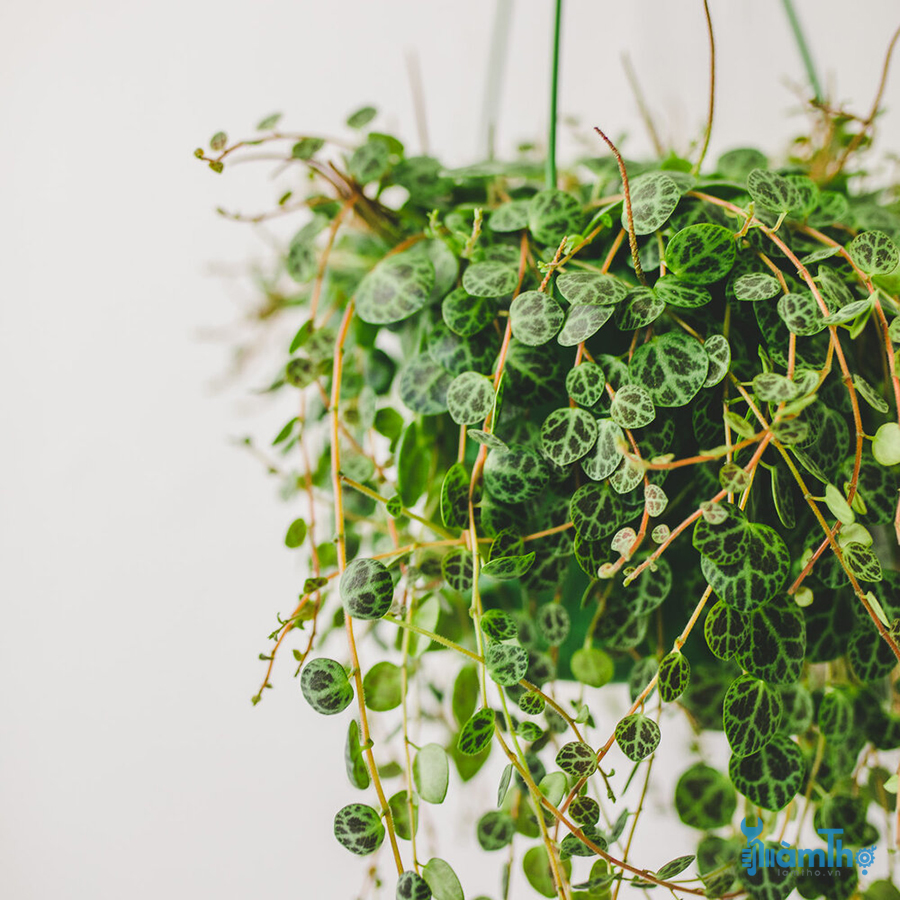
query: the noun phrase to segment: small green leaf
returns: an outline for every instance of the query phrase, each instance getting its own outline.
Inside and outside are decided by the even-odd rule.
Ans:
[[[447,397],[447,407],[453,421],[461,425],[473,424],[484,420],[493,409],[495,396],[493,384],[489,377],[470,371],[458,375],[449,386]]]
[[[589,686],[598,688],[609,682],[612,678],[614,673],[614,664],[611,657],[599,648],[590,647],[588,648],[580,648],[573,653],[570,664],[573,676],[580,682]]]
[[[708,369],[707,376],[702,387],[712,387],[719,383],[729,371],[731,364],[731,348],[726,338],[720,334],[712,334],[703,345],[703,349],[708,359]]]
[[[346,123],[350,128],[357,129],[361,129],[375,118],[377,114],[376,108],[369,106],[364,106],[353,113],[347,118]]]
[[[301,690],[305,699],[314,710],[323,715],[333,715],[341,712],[353,701],[354,692],[343,666],[334,660],[325,658],[311,660],[304,668],[301,675]]]
[[[832,514],[842,523],[846,525],[852,524],[855,520],[855,515],[849,504],[844,496],[834,484],[827,484],[825,490],[825,502]]]
[[[562,408],[554,411],[545,419],[541,429],[542,446],[546,456],[558,465],[565,466],[577,461],[586,455],[594,445],[599,432],[596,420],[585,410],[578,408]]]
[[[434,900],[464,900],[464,894],[458,878],[450,865],[440,858],[433,858],[422,868],[422,875],[432,892]]]
[[[511,843],[515,834],[515,823],[509,813],[498,810],[493,810],[484,814],[478,821],[476,829],[476,836],[479,844],[483,850],[490,852],[500,850]]]
[[[663,702],[673,702],[684,693],[690,681],[691,669],[689,662],[679,651],[673,651],[666,655],[660,662],[658,672],[658,688]]]
[[[407,870],[401,874],[398,880],[396,889],[395,900],[432,900],[432,891],[425,879],[412,870]]]
[[[444,322],[451,331],[462,337],[471,337],[486,328],[494,318],[496,314],[496,304],[493,299],[481,297],[472,297],[461,287],[453,290],[442,300],[442,317]]]
[[[879,464],[886,467],[897,465],[900,461],[900,423],[890,422],[880,426],[875,435],[872,446],[872,455]]]
[[[781,290],[778,280],[774,277],[764,273],[752,272],[743,275],[734,280],[733,289],[736,299],[744,301],[759,301],[768,299],[775,296]]]
[[[682,822],[690,827],[706,831],[727,825],[734,814],[737,800],[734,789],[728,777],[706,764],[697,763],[682,774],[676,786],[674,802],[676,810]]]
[[[562,296],[572,305],[590,305],[615,306],[623,300],[628,292],[628,288],[625,283],[612,276],[593,272],[577,272],[560,275],[556,280],[556,286]]]
[[[551,646],[559,646],[567,639],[570,629],[570,617],[565,608],[559,603],[552,602],[544,604],[538,608],[535,619],[538,628],[545,641]]]
[[[646,389],[640,385],[626,384],[619,388],[610,406],[610,416],[615,423],[623,428],[631,429],[643,427],[651,423],[656,418],[656,413],[652,398]]]
[[[518,645],[495,642],[489,644],[485,651],[485,665],[492,680],[499,685],[508,687],[516,684],[525,676],[528,665],[528,656],[526,651]]]
[[[554,898],[557,894],[553,873],[546,848],[542,843],[527,850],[524,855],[522,865],[527,880],[533,889],[543,897]],[[568,859],[560,863],[567,879],[571,871],[571,863]]]
[[[500,580],[516,580],[524,576],[533,565],[536,557],[535,551],[530,553],[516,556],[509,556],[491,560],[482,567],[481,572],[485,575]]]
[[[575,346],[588,340],[612,317],[615,307],[583,304],[578,304],[570,307],[566,315],[566,319],[557,337],[557,341],[561,346],[568,347]]]
[[[845,562],[852,573],[861,581],[873,583],[882,581],[883,573],[881,564],[873,548],[857,542],[848,542],[843,549]]]
[[[397,708],[402,700],[402,670],[393,663],[386,661],[379,661],[366,674],[363,681],[363,689],[366,706],[371,710],[380,712],[387,711]]]
[[[370,783],[370,777],[361,746],[359,725],[355,718],[350,720],[345,746],[345,766],[349,781],[355,787],[361,790],[367,789]]]
[[[853,261],[865,275],[883,275],[891,273],[900,264],[900,250],[891,237],[883,232],[874,230],[864,232],[856,236],[847,247],[847,251]]]
[[[657,871],[656,876],[661,880],[668,881],[682,873],[695,859],[695,855],[686,855],[674,859],[664,865]]]
[[[515,267],[506,263],[493,261],[486,261],[472,264],[467,267],[462,277],[462,287],[470,296],[477,297],[494,298],[512,293],[515,289],[518,282],[518,275]]]
[[[563,324],[565,314],[559,304],[550,296],[539,291],[526,291],[518,295],[511,303],[509,313],[512,335],[519,341],[530,346],[538,346],[546,343],[556,336]]]
[[[497,209],[493,210],[488,220],[488,227],[493,231],[499,233],[508,233],[528,228],[530,200],[514,200],[500,205]]]
[[[531,200],[529,210],[529,228],[536,241],[556,247],[566,235],[578,232],[582,217],[580,203],[575,197],[563,191],[555,189],[548,189],[538,192]]]
[[[435,283],[435,267],[427,256],[405,252],[386,258],[364,277],[356,291],[356,310],[362,320],[371,324],[387,324],[401,321],[419,310],[428,303]]]
[[[413,764],[413,773],[416,789],[421,799],[425,802],[432,804],[442,804],[447,794],[449,779],[449,763],[447,755],[443,748],[437,744],[430,743],[425,745],[417,752]]]
[[[680,280],[693,285],[706,285],[724,278],[732,268],[736,257],[736,252],[733,234],[730,230],[720,225],[701,223],[684,228],[673,236],[666,247],[665,256],[667,266]]]
[[[601,366],[589,361],[585,361],[569,371],[566,377],[566,391],[575,402],[584,407],[593,407],[605,394],[606,378]]]
[[[307,534],[307,524],[301,517],[292,522],[287,531],[284,541],[287,547],[293,549],[300,547],[303,543]]]
[[[494,711],[488,708],[479,710],[472,715],[465,723],[460,731],[457,743],[458,750],[464,755],[473,756],[479,754],[489,746],[493,738],[495,727],[495,716]]]
[[[267,130],[271,130],[275,128],[282,116],[282,113],[275,113],[267,116],[260,121],[257,126],[257,130],[263,131]]]
[[[774,172],[761,169],[754,169],[748,174],[747,181],[748,190],[755,204],[778,213],[788,212],[801,201],[799,195],[790,181]]]
[[[760,751],[775,735],[781,722],[783,707],[781,695],[762,681],[747,675],[740,675],[730,686],[724,698],[723,717],[724,731],[734,754],[742,758]]]
[[[325,144],[324,140],[317,138],[305,137],[293,145],[291,154],[293,158],[306,161],[312,158]]]
[[[650,234],[662,227],[674,211],[681,198],[681,191],[673,179],[663,172],[650,172],[637,177],[630,184],[630,195],[634,233],[638,235]],[[623,208],[622,215],[622,227],[627,229],[629,225],[627,210]]]
[[[387,568],[379,560],[360,558],[352,561],[346,568],[340,578],[340,594],[346,614],[357,619],[372,620],[381,618],[389,611],[393,601],[393,581]]]
[[[333,828],[335,837],[346,849],[355,854],[362,856],[375,852],[381,845],[385,836],[385,829],[378,812],[370,806],[355,803],[345,806],[335,815]]]
[[[616,741],[623,753],[634,762],[639,762],[652,754],[658,747],[661,735],[659,727],[653,719],[640,714],[632,714],[621,720],[616,727],[615,732]]]
[[[481,628],[484,634],[492,641],[508,641],[516,638],[518,631],[515,621],[508,613],[497,609],[489,609],[484,612],[481,618]]]

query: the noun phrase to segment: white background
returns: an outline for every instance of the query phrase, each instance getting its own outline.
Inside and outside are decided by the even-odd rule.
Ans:
[[[342,782],[343,722],[324,722],[303,704],[287,663],[276,668],[277,686],[255,710],[248,701],[263,673],[257,658],[278,610],[288,611],[303,579],[281,537],[295,510],[280,504],[260,467],[227,440],[251,431],[269,438],[283,414],[245,399],[247,384],[211,389],[228,364],[228,341],[202,339],[202,330],[234,323],[253,296],[247,280],[212,278],[209,265],[222,262],[235,271],[266,252],[249,228],[215,218],[216,204],[257,211],[275,198],[263,169],[213,175],[190,155],[215,131],[248,132],[263,114],[283,109],[286,127],[341,133],[345,114],[369,101],[384,111],[380,124],[417,145],[403,52],[415,48],[421,60],[432,146],[451,162],[468,162],[480,149],[481,92],[494,4],[482,0],[445,2],[262,0],[115,2],[111,0],[7,0],[0,15],[0,240],[2,411],[2,627],[0,631],[0,893],[15,900],[187,898],[347,898],[362,883],[364,864],[348,856],[329,835],[334,809],[356,797]],[[621,69],[620,54],[627,49],[665,135],[683,148],[699,134],[706,108],[706,39],[700,2],[572,2],[566,9],[561,111],[620,136],[629,131],[632,156],[648,148]],[[804,124],[786,80],[803,81],[780,2],[712,0],[719,51],[718,117],[710,153],[748,142],[776,152]],[[797,0],[814,52],[837,97],[867,111],[877,84],[884,48],[899,16],[896,1]],[[500,123],[500,147],[544,135],[551,3],[516,2]],[[900,150],[899,72],[886,93],[882,148]],[[670,783],[678,773],[675,732],[660,768]],[[689,836],[674,836],[661,852],[668,858],[689,849]],[[472,890],[498,895],[494,881],[475,876]],[[440,850],[455,863],[465,857],[446,841]],[[470,823],[459,831],[460,847],[472,844]]]

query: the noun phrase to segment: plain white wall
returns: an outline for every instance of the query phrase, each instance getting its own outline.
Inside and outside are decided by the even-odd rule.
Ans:
[[[256,658],[279,610],[288,611],[303,576],[281,540],[294,509],[279,503],[259,466],[233,448],[227,437],[254,431],[265,438],[286,415],[245,398],[245,385],[210,389],[228,363],[228,342],[201,340],[202,330],[232,324],[253,295],[246,280],[211,278],[208,267],[265,258],[265,248],[247,228],[215,218],[215,205],[259,210],[275,197],[264,170],[248,167],[217,178],[190,155],[216,131],[247,132],[263,114],[282,109],[289,126],[338,132],[347,113],[367,101],[383,110],[383,123],[416,143],[403,51],[420,53],[432,146],[451,162],[467,162],[479,149],[481,96],[493,5],[483,0],[403,2],[277,0],[117,3],[106,0],[7,0],[0,14],[0,231],[2,419],[2,625],[0,637],[0,892],[17,900],[144,898],[351,897],[365,871],[334,842],[329,829],[334,810],[354,796],[348,787],[340,798],[320,788],[341,783],[343,723],[325,724],[303,704],[287,663],[276,668],[277,686],[255,710],[248,701],[263,673]],[[620,54],[627,49],[664,133],[682,146],[697,135],[705,117],[707,49],[700,2],[571,2],[566,6],[561,112],[633,137],[626,147],[635,156],[648,147],[622,73]],[[800,82],[802,73],[779,2],[712,1],[719,51],[718,116],[710,153],[748,142],[777,152],[802,123],[784,79]],[[840,0],[797,0],[823,75],[832,75],[837,97],[868,109],[898,10],[895,0],[868,0],[852,7]],[[550,2],[515,2],[500,123],[500,147],[544,135]],[[900,150],[900,74],[895,73],[886,96],[882,148]],[[489,880],[476,887],[497,896]]]

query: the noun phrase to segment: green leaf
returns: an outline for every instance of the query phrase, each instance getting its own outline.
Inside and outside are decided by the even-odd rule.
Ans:
[[[526,554],[503,557],[491,560],[482,567],[481,572],[485,575],[500,580],[516,580],[523,577],[534,564],[536,555],[533,551]]]
[[[463,890],[457,877],[451,866],[440,858],[433,858],[422,868],[422,875],[432,892],[434,900],[464,900]]]
[[[819,706],[817,722],[820,731],[829,742],[840,744],[850,740],[853,735],[854,715],[852,702],[844,692],[832,690],[826,693]]]
[[[442,483],[440,505],[442,521],[447,528],[462,529],[468,525],[468,505],[469,475],[463,463],[456,463],[447,470]]]
[[[397,708],[402,700],[402,670],[393,663],[386,661],[381,661],[373,665],[366,674],[363,681],[363,689],[366,706],[371,710],[380,712],[387,711]]]
[[[385,829],[378,812],[370,806],[354,803],[344,807],[335,815],[333,827],[335,838],[347,849],[354,854],[362,856],[371,854],[379,848],[385,837]]]
[[[510,784],[513,772],[513,765],[510,763],[505,766],[498,786],[497,799],[497,807],[502,806],[506,797]]]
[[[364,106],[353,113],[347,118],[346,123],[350,128],[357,129],[361,129],[375,118],[377,114],[376,108],[369,106]]]
[[[275,113],[267,116],[260,121],[257,126],[257,130],[264,131],[274,129],[283,115],[280,113]]]
[[[490,852],[500,850],[511,843],[515,834],[515,823],[512,817],[506,812],[498,810],[493,810],[486,813],[479,819],[476,829],[476,836],[479,844],[483,850]]]
[[[691,667],[685,656],[679,651],[673,651],[663,657],[659,664],[657,685],[663,702],[673,702],[684,693],[690,681]]]
[[[454,590],[461,594],[468,594],[473,584],[473,566],[472,555],[468,550],[461,548],[454,548],[445,555],[441,562],[441,572],[446,583]]]
[[[449,763],[447,755],[442,747],[434,743],[425,744],[417,753],[413,763],[413,773],[416,789],[421,799],[425,802],[432,804],[442,804],[447,794],[449,779]]]
[[[495,641],[489,644],[485,651],[485,665],[492,680],[499,685],[508,687],[516,684],[524,678],[528,665],[528,654],[520,645],[501,643]]]
[[[361,746],[359,724],[354,718],[350,720],[345,746],[345,765],[348,778],[352,785],[361,790],[367,789],[370,783],[370,777]]]
[[[607,478],[616,470],[623,460],[623,454],[620,447],[626,438],[620,426],[610,419],[597,419],[598,437],[593,449],[580,461],[580,465],[587,476],[596,481],[601,481]]]
[[[706,305],[712,298],[707,288],[681,281],[676,275],[668,274],[656,280],[653,288],[658,298],[669,305],[681,308],[696,308]]]
[[[512,293],[516,288],[518,281],[518,274],[516,268],[506,263],[494,261],[486,261],[472,264],[468,266],[463,274],[462,287],[470,296],[479,297],[494,298]]]
[[[457,724],[461,726],[467,721],[474,711],[477,704],[479,686],[478,671],[474,665],[466,665],[460,671],[454,683],[451,701],[452,711]]]
[[[655,407],[675,407],[687,405],[703,386],[706,380],[709,368],[709,359],[702,344],[694,338],[681,332],[668,332],[642,344],[634,353],[629,366],[632,384],[645,388]]]
[[[542,896],[549,898],[553,898],[557,896],[554,878],[546,848],[542,843],[526,851],[523,858],[523,869],[527,880],[531,887]],[[568,859],[561,862],[561,867],[567,879],[571,871],[571,863]]]
[[[292,158],[305,161],[311,159],[325,145],[325,141],[318,138],[305,137],[293,145],[291,153]]]
[[[225,132],[219,131],[214,134],[210,140],[210,148],[216,152],[223,150],[227,144],[227,136]]]
[[[797,385],[786,376],[773,372],[767,372],[756,375],[753,379],[752,386],[759,399],[769,402],[777,403],[790,401],[798,395],[799,389]]]
[[[546,343],[556,336],[562,326],[565,314],[559,304],[547,294],[537,291],[526,291],[518,295],[510,305],[509,314],[513,337],[528,346],[538,346]]]
[[[387,567],[376,559],[358,558],[349,563],[340,578],[340,594],[345,613],[351,617],[363,620],[373,620],[381,618],[389,611],[393,601],[393,581]]]
[[[783,707],[781,695],[762,681],[747,675],[741,675],[733,681],[725,695],[723,711],[724,730],[734,755],[741,757],[748,756],[761,750],[775,735],[782,719]]]
[[[570,629],[570,618],[568,612],[560,603],[550,602],[543,605],[538,608],[535,618],[536,623],[543,638],[551,646],[559,646],[567,639]]]
[[[632,384],[627,384],[620,387],[611,403],[610,410],[610,416],[615,423],[623,428],[631,429],[643,427],[651,423],[656,418],[656,413],[652,398],[647,390],[640,385]]]
[[[800,202],[800,197],[793,185],[784,177],[773,172],[762,169],[754,169],[748,174],[747,181],[748,190],[755,204],[778,213],[788,212]]]
[[[751,610],[775,596],[783,587],[789,573],[790,563],[790,554],[782,538],[769,526],[752,523],[747,526],[746,543],[740,559],[734,563],[718,564],[707,556],[702,557],[701,566],[703,574],[720,599],[742,612]]]
[[[709,284],[724,278],[732,268],[736,255],[733,233],[723,226],[705,223],[688,226],[675,234],[666,246],[665,257],[667,266],[677,277],[688,284],[699,285]]]
[[[307,663],[301,674],[301,690],[305,699],[314,710],[323,715],[332,715],[340,713],[353,701],[354,692],[343,666],[334,660],[320,657]]]
[[[844,496],[834,484],[827,484],[825,490],[825,502],[832,514],[842,523],[846,525],[852,524],[855,520],[855,515],[849,504]]]
[[[537,242],[556,247],[566,235],[578,232],[582,220],[581,205],[575,197],[563,191],[555,189],[548,189],[538,192],[531,200],[529,210],[529,229]]]
[[[886,467],[900,464],[900,425],[894,421],[880,425],[875,435],[872,446],[872,455],[880,465]]]
[[[545,464],[535,451],[521,447],[514,447],[507,450],[494,450],[489,453],[484,468],[484,483],[486,492],[500,502],[509,503],[520,503],[537,496],[544,490],[550,477]]]
[[[384,408],[376,411],[374,422],[374,427],[377,432],[393,441],[400,437],[403,431],[404,421],[402,416],[395,410],[391,408]]]
[[[719,505],[724,515],[714,525],[702,516],[697,520],[694,528],[692,540],[695,549],[713,562],[722,565],[728,565],[739,563],[747,548],[751,533],[751,525],[742,509],[735,504],[723,503]]]
[[[560,844],[560,859],[567,859],[571,856],[588,857],[595,856],[596,852],[576,834],[570,833],[565,836]],[[595,827],[591,825],[584,825],[580,830],[588,840],[605,850],[608,846],[605,836]]]
[[[798,745],[783,735],[777,734],[759,752],[745,757],[732,756],[729,766],[729,775],[736,789],[754,803],[764,809],[776,811],[784,808],[796,794],[802,785],[804,773],[804,760]]]
[[[605,394],[606,379],[603,370],[598,364],[588,361],[583,361],[577,366],[570,370],[566,377],[566,391],[575,402],[584,407],[593,407]]]
[[[583,304],[578,304],[570,307],[566,315],[565,323],[557,336],[557,341],[561,346],[568,347],[574,346],[590,339],[613,315],[614,307]]]
[[[285,536],[284,543],[288,548],[295,549],[301,546],[305,540],[307,533],[307,524],[302,518],[298,518],[291,523]]]
[[[412,870],[407,870],[401,874],[398,880],[396,889],[395,900],[432,900],[432,891],[425,879]]]
[[[480,429],[467,429],[467,435],[478,444],[485,446],[491,449],[507,450],[509,449],[505,442],[493,434]]]
[[[799,293],[791,293],[781,296],[777,305],[778,314],[790,331],[799,336],[812,336],[823,330],[826,326],[822,311],[813,295],[809,291]]]
[[[628,288],[623,282],[613,276],[590,272],[563,273],[556,280],[556,287],[562,296],[572,305],[588,305],[615,306],[625,298]]]
[[[492,380],[486,376],[470,371],[457,376],[450,385],[447,396],[447,407],[453,421],[460,425],[472,424],[484,420],[493,409],[495,396]]]
[[[703,349],[707,356],[708,362],[708,372],[702,387],[711,387],[721,382],[730,369],[732,356],[730,346],[723,334],[712,334],[703,345]]]
[[[428,303],[435,284],[435,266],[426,255],[407,252],[385,258],[361,280],[355,296],[357,313],[362,320],[371,324],[388,324],[402,321],[421,309]]]
[[[514,639],[518,633],[515,620],[512,616],[498,609],[487,609],[481,617],[481,629],[490,641],[509,641]],[[500,560],[491,560],[496,563]]]
[[[390,166],[390,160],[391,150],[389,144],[384,140],[371,136],[367,142],[358,147],[351,155],[348,165],[349,173],[361,186],[382,178],[387,172]]]
[[[514,200],[500,205],[497,209],[493,210],[488,220],[488,227],[493,231],[499,233],[507,233],[521,230],[528,227],[530,204],[530,200]]]
[[[644,287],[638,287],[630,290],[622,304],[616,310],[616,326],[623,331],[632,331],[649,325],[657,319],[665,311],[665,303],[652,288]]]
[[[729,823],[736,809],[737,799],[729,778],[715,769],[703,763],[697,763],[684,772],[676,785],[674,803],[679,817],[685,825],[705,831],[724,826]]]
[[[577,489],[572,496],[569,506],[569,514],[576,532],[585,540],[597,541],[613,533],[619,528],[623,518],[622,504],[618,497],[605,483],[588,483]]]
[[[472,297],[461,287],[450,292],[442,301],[442,317],[444,322],[451,331],[462,337],[471,337],[486,328],[493,320],[496,314],[496,304],[492,299],[481,297]]]
[[[864,232],[856,236],[847,247],[847,251],[853,261],[862,272],[867,275],[885,275],[891,273],[900,263],[900,250],[892,238],[883,232],[874,230]]]
[[[441,366],[432,360],[428,353],[421,353],[412,357],[400,372],[399,379],[399,392],[401,400],[410,410],[421,415],[436,415],[447,411],[446,398],[452,379],[450,374]]]
[[[674,859],[664,865],[657,871],[656,876],[661,880],[670,880],[683,872],[695,859],[695,855],[686,855]]]
[[[796,681],[802,669],[806,647],[806,632],[804,615],[792,598],[785,594],[780,594],[755,610],[746,617],[746,635],[744,643],[736,655],[736,661],[749,673],[771,684],[787,684]]]
[[[738,277],[733,284],[733,289],[735,296],[738,300],[755,302],[765,300],[775,296],[780,291],[780,284],[776,278],[765,273],[757,272],[751,272]]]
[[[589,796],[585,795],[576,797],[569,806],[569,815],[577,824],[586,825],[596,825],[599,820],[601,810],[598,802]]]
[[[843,548],[844,559],[849,569],[859,581],[874,583],[882,581],[883,573],[881,564],[873,548],[857,542],[849,542]]]
[[[573,676],[580,682],[589,686],[598,688],[611,681],[614,671],[614,665],[611,657],[599,648],[590,647],[588,648],[580,648],[573,653],[570,662]]]
[[[479,710],[472,715],[465,723],[460,731],[457,743],[458,750],[464,755],[473,756],[479,754],[489,746],[492,740],[495,728],[495,716],[494,711],[488,708]]]
[[[704,626],[704,634],[710,651],[719,659],[726,661],[732,659],[742,647],[746,639],[746,623],[742,613],[720,600],[709,611]]]
[[[659,727],[653,719],[640,714],[632,714],[621,720],[617,725],[615,731],[615,739],[623,753],[634,762],[639,762],[652,754],[658,747],[661,735]]]
[[[650,172],[637,177],[631,182],[630,191],[634,233],[638,235],[646,235],[654,232],[664,225],[674,211],[681,198],[681,191],[673,179],[663,172]],[[623,208],[621,219],[623,228],[629,228],[627,210]]]
[[[546,456],[558,465],[565,466],[577,461],[586,455],[593,446],[599,434],[596,420],[584,409],[567,407],[553,411],[544,421],[541,430],[542,447]]]

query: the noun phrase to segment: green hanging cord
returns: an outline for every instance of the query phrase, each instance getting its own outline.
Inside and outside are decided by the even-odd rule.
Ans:
[[[821,103],[823,96],[821,88],[809,48],[793,4],[793,0],[783,0],[783,4],[793,32],[809,81],[814,91],[814,99],[816,103]]]
[[[553,41],[553,50],[551,80],[550,107],[550,117],[548,135],[548,151],[546,167],[546,186],[549,190],[557,187],[556,153],[557,133],[557,111],[559,68],[562,0],[555,0],[555,15]]]

